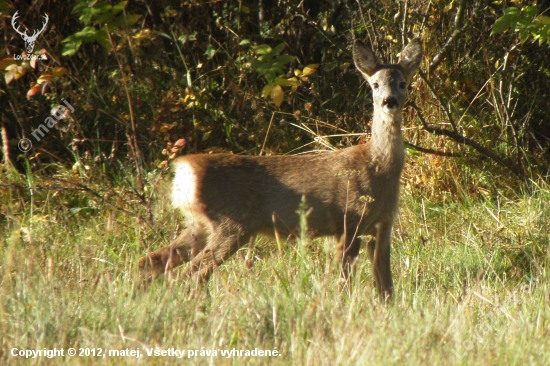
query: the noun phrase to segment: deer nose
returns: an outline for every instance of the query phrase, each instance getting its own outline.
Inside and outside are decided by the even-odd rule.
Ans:
[[[389,97],[385,97],[382,104],[383,106],[387,106],[389,108],[397,108],[399,103],[398,102],[396,97],[391,96]]]

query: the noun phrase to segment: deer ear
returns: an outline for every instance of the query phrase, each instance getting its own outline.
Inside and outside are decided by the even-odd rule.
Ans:
[[[360,72],[368,79],[369,77],[373,75],[379,63],[377,58],[371,49],[360,40],[356,40],[353,47],[353,57],[355,65]]]
[[[399,63],[405,70],[407,74],[412,75],[417,70],[420,65],[422,57],[422,49],[421,42],[420,38],[415,38],[402,50]]]

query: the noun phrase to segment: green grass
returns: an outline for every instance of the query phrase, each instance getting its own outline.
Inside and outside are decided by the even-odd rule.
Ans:
[[[104,350],[141,349],[142,359],[127,357],[100,357],[102,364],[284,365],[365,365],[369,364],[446,365],[498,364],[509,365],[549,365],[550,313],[549,255],[550,190],[547,185],[513,198],[474,198],[461,202],[432,202],[426,198],[402,194],[401,209],[394,229],[392,266],[396,288],[395,303],[386,306],[377,301],[366,253],[362,250],[351,289],[341,287],[331,239],[285,243],[284,255],[280,257],[275,243],[260,238],[255,245],[253,265],[249,268],[244,258],[250,249],[242,249],[214,273],[206,289],[198,288],[194,282],[179,277],[184,271],[177,271],[169,278],[158,280],[143,288],[136,272],[137,259],[145,253],[143,242],[155,249],[165,244],[176,229],[175,216],[159,191],[153,189],[155,225],[139,225],[137,218],[117,211],[93,197],[81,198],[85,193],[34,191],[32,206],[28,191],[3,187],[2,206],[7,218],[0,223],[0,364],[97,364],[98,357],[39,358],[33,361],[11,356],[12,348],[27,350],[38,349],[100,348]],[[218,357],[183,357],[147,357],[146,348],[218,351]],[[222,357],[221,350],[252,350],[256,348],[280,352],[279,357]],[[74,210],[75,202],[86,209]]]

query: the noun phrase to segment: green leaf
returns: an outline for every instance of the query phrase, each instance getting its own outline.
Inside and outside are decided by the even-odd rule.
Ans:
[[[87,8],[83,10],[79,18],[80,22],[81,22],[86,25],[87,25],[92,22],[91,21],[93,14],[92,15],[92,10],[91,8]]]
[[[226,136],[229,138],[231,138],[232,124],[230,123],[226,123],[225,130],[226,128]]]
[[[110,41],[106,30],[96,30],[94,27],[88,26],[68,37],[62,40],[62,43],[66,43],[62,51],[62,55],[67,56],[75,54],[83,42],[98,42],[99,44],[107,49],[111,49]]]
[[[96,31],[95,41],[99,43],[100,45],[109,50],[111,49],[111,45],[109,37],[106,30],[105,29],[101,29],[101,30]]]
[[[265,63],[271,63],[273,59],[273,55],[271,53],[267,53],[259,56],[258,59],[259,60]]]
[[[217,52],[217,49],[213,48],[211,44],[208,44],[206,51],[204,53],[207,57],[208,60],[212,59]]]
[[[529,37],[530,33],[527,29],[524,29],[520,30],[520,40],[521,44],[525,43]]]
[[[291,62],[296,58],[295,56],[287,55],[280,55],[282,56],[278,56],[275,60],[275,62],[282,64],[286,64]]]
[[[61,41],[63,42],[62,43],[70,42],[78,40],[86,42],[90,42],[95,40],[96,33],[96,29],[92,26],[88,26]]]
[[[522,9],[525,16],[530,18],[535,16],[538,14],[538,10],[536,6],[528,6]]]
[[[75,14],[83,11],[88,8],[89,8],[88,2],[86,1],[79,1],[81,2],[77,2],[77,3],[73,8],[71,12],[71,14]]]
[[[123,11],[127,4],[127,1],[123,1],[119,3],[114,5],[112,8],[112,13],[115,15]]]
[[[274,51],[270,52],[274,55],[279,55],[282,51],[284,49],[285,45],[286,44],[282,43],[278,45],[272,50]]]
[[[266,44],[262,44],[262,45],[253,46],[251,47],[253,51],[260,55],[264,55],[270,53],[271,53],[272,50],[270,46]]]
[[[509,7],[505,9],[504,10],[504,14],[507,15],[519,15],[519,9],[516,7]]]
[[[196,31],[190,34],[184,34],[177,38],[182,44],[184,44],[188,41],[195,41],[196,39],[197,32]]]
[[[82,41],[78,40],[68,41],[63,47],[62,52],[63,57],[64,56],[70,56],[75,54],[80,47],[82,43]]]
[[[501,33],[515,26],[518,21],[522,19],[520,16],[511,14],[507,14],[496,20],[495,24],[493,26],[493,31],[492,29],[491,35]]]
[[[108,3],[109,2],[102,1],[94,4],[90,9],[92,16],[97,18],[103,14],[108,13],[110,14],[112,10],[113,6]]]
[[[111,21],[114,17],[115,15],[110,12],[111,11],[107,11],[105,12],[104,12],[97,14],[93,23],[94,25],[101,24]]]
[[[132,26],[143,16],[139,14],[129,14],[125,15],[123,14],[115,20],[109,23],[108,22],[109,29],[113,29],[126,26]]]

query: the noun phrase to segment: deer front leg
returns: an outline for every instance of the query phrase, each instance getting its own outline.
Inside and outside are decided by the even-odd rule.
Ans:
[[[370,240],[367,246],[372,268],[372,271],[378,293],[384,300],[390,299],[393,294],[393,282],[391,273],[390,258],[390,247],[392,227],[392,224],[382,224],[380,223],[376,225],[376,236]]]
[[[206,239],[207,235],[202,229],[188,228],[168,245],[155,251],[139,259],[138,266],[140,273],[149,274],[154,278],[165,272],[188,262],[199,252],[206,246]]]

